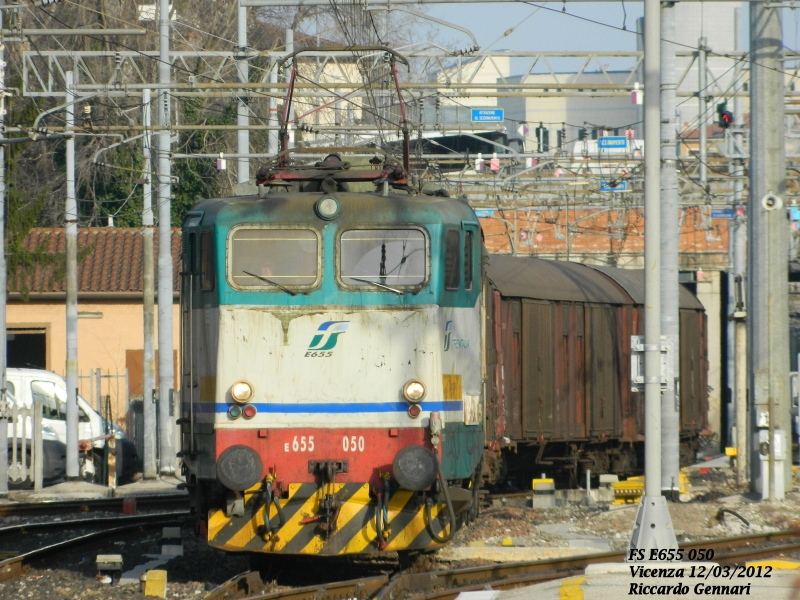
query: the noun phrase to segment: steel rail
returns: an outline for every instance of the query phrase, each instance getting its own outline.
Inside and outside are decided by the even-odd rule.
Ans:
[[[291,590],[254,595],[250,595],[248,590],[259,591],[263,585],[257,572],[247,572],[233,578],[206,594],[201,600],[226,600],[234,598],[246,598],[250,600],[317,600],[321,598],[357,600],[367,600],[375,595],[378,591],[389,583],[389,577],[385,575],[343,581],[292,589]]]
[[[132,515],[53,521],[22,524],[0,528],[0,542],[21,534],[26,534],[55,531],[72,528],[85,528],[111,525],[144,524],[154,521],[172,518],[187,518],[191,515],[189,511],[177,511],[173,512],[152,513],[141,515]]]
[[[37,502],[0,505],[0,517],[31,515],[45,515],[80,512],[97,511],[122,511],[123,497],[86,500],[74,500],[50,502]],[[135,497],[137,509],[151,509],[188,506],[189,500],[188,495],[166,494]]]
[[[47,546],[4,560],[0,562],[0,581],[5,581],[19,576],[26,565],[45,556],[57,553],[118,536],[135,533],[142,529],[155,529],[166,526],[182,525],[186,519],[169,518],[143,523],[135,523],[82,535]]]

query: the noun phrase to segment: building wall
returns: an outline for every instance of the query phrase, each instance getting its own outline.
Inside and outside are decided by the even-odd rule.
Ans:
[[[141,302],[130,301],[101,303],[94,302],[79,302],[78,313],[94,313],[103,315],[99,318],[78,318],[78,362],[80,374],[87,375],[90,369],[101,369],[103,374],[124,374],[126,367],[126,351],[143,349],[143,315]],[[27,303],[11,301],[7,307],[7,325],[9,329],[20,328],[43,328],[46,332],[46,368],[61,375],[65,375],[66,357],[66,307],[64,301],[41,302],[32,300]],[[125,410],[124,401],[125,394],[124,379],[120,379],[118,398],[116,380],[111,384],[108,391],[112,397],[112,408],[115,420],[119,420]],[[173,307],[173,342],[176,350],[179,346],[179,308],[176,303]],[[94,406],[94,398],[89,398],[88,379],[81,379],[81,394]]]

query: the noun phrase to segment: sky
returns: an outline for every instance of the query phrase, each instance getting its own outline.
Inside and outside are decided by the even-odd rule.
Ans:
[[[536,3],[541,9],[519,2],[484,4],[434,4],[426,6],[430,15],[471,29],[482,49],[545,51],[581,50],[586,51],[619,50],[636,50],[636,19],[643,15],[643,2],[566,2]],[[788,49],[800,48],[800,9],[787,9],[783,11],[784,44]],[[469,38],[461,32],[441,27],[442,38],[456,43],[459,48],[471,45]],[[624,24],[630,32],[622,31],[581,20],[575,15],[621,28]],[[747,4],[743,3],[743,40],[748,35]],[[518,60],[512,67],[515,71],[524,68]],[[560,12],[565,6],[567,15]],[[509,35],[503,34],[513,28]]]
[[[429,14],[470,29],[476,37],[482,49],[500,50],[504,49],[544,51],[585,50],[636,50],[635,20],[643,14],[643,2],[609,3],[569,2],[566,6],[568,15],[561,12],[563,5],[558,1],[540,5],[543,9],[518,2],[497,4],[469,4],[429,5]],[[577,15],[619,27],[625,25],[630,32],[620,31],[584,21],[569,15]],[[442,34],[454,40],[463,38],[465,46],[469,45],[469,37],[454,30],[448,34],[446,28],[442,28]],[[504,37],[505,32],[512,28],[513,32]]]

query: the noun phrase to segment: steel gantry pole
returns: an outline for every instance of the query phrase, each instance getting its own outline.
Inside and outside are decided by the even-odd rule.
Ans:
[[[763,2],[750,2],[750,198],[748,206],[748,297],[747,306],[748,386],[751,391],[752,452],[750,456],[751,484],[766,499],[783,499],[786,484],[791,485],[791,424],[789,390],[788,245],[789,232],[785,205],[786,183],[786,165],[784,131],[784,75],[781,7],[766,7]]]
[[[661,333],[668,337],[672,350],[671,354],[674,385],[663,391],[661,399],[661,490],[674,499],[674,493],[679,487],[680,453],[680,405],[678,380],[680,331],[679,312],[679,244],[680,240],[679,221],[679,201],[677,169],[676,44],[675,3],[666,1],[662,5],[661,18],[661,81],[660,88],[661,110],[661,170],[660,174],[661,190],[660,216],[661,220]]]
[[[249,63],[246,55],[247,49],[247,8],[240,5],[237,8],[238,32],[238,48],[240,55],[236,63],[238,81],[246,84],[249,80]],[[249,132],[246,128],[249,124],[249,108],[246,89],[241,88],[237,112],[237,125],[244,127],[237,132],[237,149],[240,156],[250,153]],[[241,156],[237,161],[237,182],[240,186],[248,184],[250,179],[250,166],[249,159]],[[239,193],[245,193],[240,188]]]
[[[171,81],[169,0],[159,0],[159,80],[160,86],[158,96],[158,124],[162,128],[158,136],[158,286],[159,409],[158,418],[160,473],[165,474],[174,474],[175,452],[173,443],[174,417],[170,417],[174,380],[173,353],[173,269],[171,249],[171,186],[170,101],[169,86]]]
[[[157,477],[157,437],[156,433],[157,421],[155,407],[156,372],[155,355],[154,288],[154,220],[152,208],[152,146],[152,136],[146,129],[143,139],[143,209],[142,217],[143,229],[143,327],[144,331],[143,356],[143,407],[144,427],[143,476],[146,480]],[[145,127],[149,128],[151,124],[151,93],[149,89],[145,89],[142,96],[143,104],[142,122]]]
[[[293,150],[295,143],[295,124],[293,123],[294,119],[295,111],[294,103],[291,103],[288,118],[289,123],[287,129],[289,137],[288,142],[288,148]],[[285,29],[285,49],[288,54],[294,52],[294,31],[290,28]],[[291,72],[292,64],[284,64],[285,74],[285,83],[289,84],[291,77]]]
[[[66,140],[66,195],[65,216],[66,238],[66,375],[67,393],[66,416],[66,475],[68,480],[76,480],[79,476],[78,438],[79,434],[77,394],[78,382],[78,334],[77,321],[78,317],[77,242],[78,212],[75,191],[75,135],[69,135]],[[74,108],[75,96],[73,71],[66,71],[66,82],[67,101],[66,110],[66,128],[69,133],[74,129]]]
[[[7,266],[4,251],[0,251],[0,495],[6,495],[8,491],[8,456],[6,398],[7,336],[6,311],[7,283]],[[6,174],[6,165],[5,146],[0,144],[0,249],[5,249]],[[5,62],[4,41],[0,34],[0,140],[4,137],[5,121]],[[0,10],[0,32],[4,26],[3,19],[4,10]],[[5,0],[0,0],[0,6],[5,5]]]
[[[707,42],[706,38],[702,37],[698,40],[698,102],[699,162],[700,183],[704,194],[708,194],[708,187],[707,150],[708,146],[707,133],[707,115],[706,115],[708,103],[707,96]]]
[[[734,100],[734,116],[733,151],[734,158],[730,167],[734,180],[734,203],[736,214],[729,231],[729,246],[732,256],[732,271],[729,281],[733,309],[731,317],[733,333],[730,337],[733,342],[733,371],[731,379],[734,399],[736,434],[734,442],[737,448],[736,465],[737,483],[743,483],[748,480],[748,443],[749,419],[747,413],[747,367],[746,334],[746,308],[744,304],[747,254],[747,218],[739,212],[744,208],[743,198],[744,192],[743,178],[745,173],[743,154],[744,150],[743,141],[744,114],[742,97],[735,95]],[[735,8],[734,13],[735,31],[734,48],[737,52],[741,50],[741,8]],[[742,76],[743,65],[740,59],[736,65],[734,81],[738,82]]]
[[[644,144],[645,292],[644,392],[645,398],[645,493],[640,502],[629,544],[628,560],[650,560],[650,550],[678,548],[666,500],[661,493],[661,372],[660,223],[660,135],[661,131],[660,104],[660,0],[644,0],[644,114],[645,136]],[[644,553],[636,555],[634,550]]]
[[[279,127],[277,101],[276,96],[278,92],[278,88],[271,88],[269,100],[268,104],[269,108],[269,115],[268,152],[273,155],[280,153],[278,131]],[[278,84],[278,78],[277,59],[272,62],[269,76],[270,84]]]

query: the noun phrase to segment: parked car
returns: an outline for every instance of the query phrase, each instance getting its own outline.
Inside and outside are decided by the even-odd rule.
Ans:
[[[28,407],[35,401],[41,401],[43,413],[43,424],[52,428],[61,442],[66,443],[66,408],[67,390],[64,378],[53,372],[44,370],[20,368],[8,368],[7,373],[7,388],[16,398],[20,405]],[[79,472],[87,481],[101,483],[103,458],[109,423],[78,394],[79,420],[79,440],[91,442],[92,453],[80,453],[90,459],[82,458]],[[121,483],[130,480],[133,475],[137,460],[135,446],[120,427],[112,423],[110,426],[115,438],[116,452],[116,466],[118,479]]]
[[[56,483],[64,479],[66,474],[66,444],[59,439],[55,429],[48,424],[43,423],[42,432],[43,472],[43,481],[44,485]],[[26,466],[31,466],[31,456],[30,451],[32,440],[32,433],[30,429],[30,420],[23,426],[21,418],[16,425],[9,421],[7,426],[8,438],[8,463],[11,468],[14,457],[13,448],[15,441],[15,435],[25,439],[24,446],[21,441],[16,442],[17,450],[16,463],[21,463],[23,458],[22,449],[24,448],[24,462]],[[33,481],[30,476],[16,480],[9,478],[8,489],[25,489],[33,487]],[[9,405],[17,405],[17,399],[11,391],[7,390],[6,398]]]

